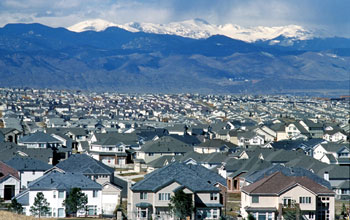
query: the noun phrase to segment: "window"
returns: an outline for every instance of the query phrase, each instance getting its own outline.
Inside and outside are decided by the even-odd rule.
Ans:
[[[273,213],[272,212],[268,212],[268,220],[273,220]]]
[[[143,200],[147,200],[147,192],[140,192],[140,199]]]
[[[299,203],[302,204],[310,204],[311,202],[311,197],[299,197]]]
[[[291,198],[283,198],[283,205],[286,206],[290,207],[292,205],[292,201]]]
[[[32,171],[32,174],[35,175],[35,171]]]
[[[314,212],[309,212],[309,219],[313,219],[314,217]]]
[[[59,191],[58,194],[58,198],[64,198],[64,191]]]
[[[53,198],[56,198],[56,191],[53,191]]]
[[[217,193],[210,193],[210,200],[217,200],[218,199],[217,196],[218,198]]]
[[[259,196],[252,196],[252,203],[259,203]]]
[[[213,216],[214,220],[216,218],[218,218],[218,210],[217,209],[213,209]]]
[[[159,193],[158,195],[158,199],[161,201],[166,201],[170,200],[170,193]]]
[[[154,156],[154,153],[148,153],[149,156]]]
[[[93,196],[94,198],[98,197],[98,191],[97,190],[93,190]]]

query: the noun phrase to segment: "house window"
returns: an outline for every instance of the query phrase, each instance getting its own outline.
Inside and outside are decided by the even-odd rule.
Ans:
[[[160,198],[157,198],[161,201],[166,201],[170,200],[170,193],[159,193],[158,196]]]
[[[314,212],[309,212],[309,219],[313,219],[314,217]]]
[[[217,197],[217,193],[210,193],[210,200],[217,200],[218,198]]]
[[[53,198],[56,198],[56,191],[53,191]]]
[[[97,190],[93,190],[93,196],[94,198],[98,197],[98,191]]]
[[[213,209],[213,217],[214,219],[218,218],[218,210],[217,209]]]
[[[252,196],[252,203],[259,203],[259,196]]]
[[[32,174],[35,175],[35,171],[32,171]]]
[[[311,197],[299,197],[299,203],[302,204],[310,204],[311,202]]]
[[[290,207],[291,206],[291,202],[292,202],[291,198],[283,198],[283,205],[286,206]]]
[[[58,194],[58,198],[64,198],[64,191],[59,191]]]
[[[154,153],[148,153],[149,156],[154,156]]]
[[[273,213],[272,212],[268,212],[268,220],[273,220]]]
[[[140,192],[140,199],[143,200],[147,200],[147,192]]]

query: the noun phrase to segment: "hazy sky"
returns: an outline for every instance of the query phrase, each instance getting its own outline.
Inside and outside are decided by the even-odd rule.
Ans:
[[[51,26],[56,26],[67,27],[84,20],[99,18],[104,19],[119,24],[135,21],[139,22],[168,23],[174,21],[179,21],[197,18],[201,18],[213,24],[221,24],[230,23],[245,26],[275,26],[295,24],[313,28],[319,28],[339,36],[345,36],[350,37],[350,0],[0,0],[0,26],[10,23],[18,22],[27,23],[37,22]]]

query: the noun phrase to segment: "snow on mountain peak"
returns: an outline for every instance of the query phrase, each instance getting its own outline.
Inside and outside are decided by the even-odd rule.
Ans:
[[[67,28],[67,29],[71,31],[77,32],[90,31],[88,30],[95,31],[102,31],[109,27],[117,26],[118,25],[111,22],[100,19],[90,19],[92,20],[88,20],[80,22]]]
[[[178,22],[173,22],[166,24],[160,24],[137,22],[132,22],[124,24],[116,24],[100,19],[89,20],[81,22],[72,26],[68,27],[69,30],[77,32],[85,31],[87,30],[102,31],[107,28],[113,26],[118,27],[133,32],[138,32],[140,31],[148,33],[178,35],[180,36],[198,39],[203,38],[207,38],[213,35],[218,35],[216,34],[224,35],[231,38],[241,40],[248,42],[253,42],[259,40],[270,40],[281,36],[298,40],[304,40],[314,37],[314,33],[298,25],[294,25],[271,27],[260,26],[254,27],[242,27],[238,25],[231,24],[217,25],[213,25],[202,19],[197,18],[195,19]]]

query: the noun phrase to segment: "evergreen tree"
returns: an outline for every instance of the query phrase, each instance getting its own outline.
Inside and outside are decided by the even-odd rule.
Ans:
[[[22,214],[23,213],[23,209],[22,204],[18,203],[18,202],[15,197],[14,199],[12,199],[10,208],[12,209],[10,210],[18,214]]]
[[[76,216],[76,214],[79,210],[84,209],[84,211],[87,203],[88,203],[88,199],[87,195],[82,192],[80,188],[72,188],[68,196],[63,202],[63,204],[66,208],[66,212],[70,214],[72,214]]]
[[[34,200],[34,203],[32,207],[31,205],[30,212],[33,214],[31,215],[38,216],[39,218],[43,215],[47,215],[50,212],[49,207],[50,204],[47,201],[42,192],[38,192]]]
[[[191,216],[194,208],[193,205],[192,200],[192,196],[185,193],[182,190],[180,191],[175,192],[175,195],[170,198],[169,208],[175,215],[177,217],[181,219],[185,219],[187,216]]]

